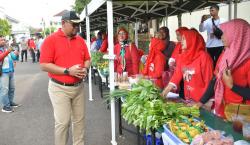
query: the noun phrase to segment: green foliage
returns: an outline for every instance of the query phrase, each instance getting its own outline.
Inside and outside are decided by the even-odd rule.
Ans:
[[[4,19],[0,19],[0,35],[6,36],[11,34],[11,26],[8,22],[8,21]]]
[[[103,58],[103,53],[102,53],[98,51],[94,52],[91,52],[91,60],[92,66],[97,67],[97,63],[100,62],[102,62]]]
[[[83,11],[84,7],[92,0],[75,0],[75,5],[73,7],[74,10],[79,14]]]
[[[54,27],[49,27],[45,28],[45,29],[43,33],[42,31],[42,34],[44,34],[45,31],[45,35],[47,36],[56,31],[56,28]]]
[[[178,119],[179,117],[188,116],[190,115],[195,117],[199,117],[199,110],[196,106],[192,107],[187,107],[182,103],[164,102],[160,95],[160,91],[151,81],[141,79],[137,84],[133,85],[131,91],[125,90],[114,90],[111,94],[107,96],[111,99],[117,99],[123,97],[125,98],[125,102],[123,102],[122,107],[122,113],[123,117],[129,124],[131,123],[136,126],[137,126],[141,129],[145,129],[146,133],[150,133],[152,129],[157,129],[161,128],[163,124],[165,124],[170,120],[174,119]]]

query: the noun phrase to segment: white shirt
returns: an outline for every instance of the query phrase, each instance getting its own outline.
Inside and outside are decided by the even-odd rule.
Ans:
[[[207,39],[206,46],[207,48],[212,47],[218,47],[223,46],[223,44],[221,40],[216,38],[213,33],[213,27],[212,18],[210,18],[208,19],[202,23],[201,23],[199,27],[199,31],[202,32],[207,31]],[[219,27],[219,25],[225,22],[226,22],[226,20],[222,18],[220,18],[214,21],[214,22],[217,27]]]
[[[28,49],[28,45],[26,41],[21,41],[20,44],[20,50],[27,50]]]
[[[40,52],[41,46],[44,40],[41,38],[37,41],[37,48]]]

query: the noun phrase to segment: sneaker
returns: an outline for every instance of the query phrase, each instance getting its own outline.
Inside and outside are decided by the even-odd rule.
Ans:
[[[13,102],[13,103],[10,104],[10,106],[15,108],[20,107],[20,104],[17,104]]]
[[[13,111],[12,107],[5,106],[2,108],[2,112],[9,113],[14,112],[14,109]]]

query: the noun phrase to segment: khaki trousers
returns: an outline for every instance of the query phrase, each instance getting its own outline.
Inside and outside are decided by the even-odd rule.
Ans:
[[[72,121],[72,127],[73,145],[84,145],[84,123],[85,119],[84,110],[85,105],[84,92],[84,88],[83,83],[78,86],[65,86],[55,83],[50,80],[49,83],[48,87],[48,91],[53,108],[54,112],[55,124],[55,145],[65,145],[67,144],[70,121]]]

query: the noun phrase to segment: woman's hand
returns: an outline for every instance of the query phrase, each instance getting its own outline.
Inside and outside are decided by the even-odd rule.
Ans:
[[[170,84],[168,84],[168,86],[164,88],[164,89],[161,95],[163,99],[166,99],[166,95],[174,88],[174,86]]]
[[[233,86],[233,79],[231,74],[231,70],[225,70],[223,73],[223,74],[222,78],[224,83],[227,87],[231,89]]]

